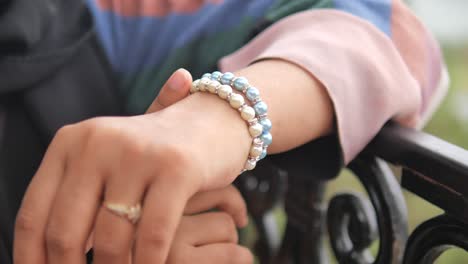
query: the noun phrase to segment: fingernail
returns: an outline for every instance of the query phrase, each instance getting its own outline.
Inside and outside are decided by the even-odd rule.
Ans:
[[[168,82],[168,85],[170,89],[174,90],[178,90],[182,88],[185,83],[185,77],[182,69],[179,69],[171,76]]]

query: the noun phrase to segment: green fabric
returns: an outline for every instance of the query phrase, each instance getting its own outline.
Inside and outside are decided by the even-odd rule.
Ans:
[[[287,0],[278,0],[272,8],[266,13],[265,19],[270,22],[275,22],[287,16],[303,11],[311,9],[326,8],[333,8],[333,0],[293,0],[295,1]]]
[[[332,7],[332,0],[279,0],[259,19],[254,19],[247,16],[240,24],[228,31],[222,32],[209,36],[203,36],[170,53],[162,64],[150,69],[132,76],[124,76],[122,91],[129,91],[124,95],[127,99],[126,109],[129,114],[137,114],[144,113],[159,92],[160,88],[175,70],[183,67],[190,71],[195,78],[199,78],[204,73],[216,70],[218,62],[221,58],[239,49],[250,41],[254,32],[259,24],[271,24],[285,17],[301,11],[320,8],[327,8]]]
[[[195,78],[199,77],[204,73],[213,71],[217,69],[217,64],[220,58],[235,51],[248,42],[250,33],[253,29],[256,22],[249,17],[239,25],[230,31],[223,32],[208,37],[195,40],[183,47],[175,50],[171,53],[163,63],[164,67],[159,66],[141,73],[135,76],[126,77],[124,85],[128,86],[123,89],[131,92],[127,96],[127,110],[132,114],[144,113],[152,102],[162,86],[174,71],[180,68],[184,68],[190,71]]]

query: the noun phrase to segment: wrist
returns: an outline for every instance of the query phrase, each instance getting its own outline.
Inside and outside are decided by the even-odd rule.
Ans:
[[[253,85],[259,89],[265,102],[267,102],[269,107],[269,118],[273,124],[271,132],[273,136],[273,142],[268,149],[268,154],[272,154],[287,151],[302,145],[318,138],[332,133],[334,126],[334,113],[332,101],[324,85],[310,73],[297,65],[280,59],[267,59],[255,63],[234,73],[236,76],[245,76],[249,81]]]
[[[244,167],[243,171],[253,170],[259,161],[266,157],[268,149],[272,142],[271,128],[272,124],[268,117],[268,105],[263,101],[258,89],[250,85],[246,78],[237,76],[229,72],[223,73],[217,71],[204,74],[201,79],[194,81],[190,90],[191,93],[203,92],[215,94],[221,99],[227,101],[232,107],[238,111],[241,117],[248,125],[248,129],[252,139],[249,155]]]
[[[201,162],[206,163],[210,179],[208,179],[206,188],[223,186],[227,183],[231,183],[243,168],[248,156],[252,139],[249,134],[247,125],[242,119],[237,111],[230,106],[226,101],[221,100],[214,95],[203,93],[198,93],[190,96],[155,115],[157,119],[156,123],[168,126],[166,130],[169,133],[181,134],[179,142],[183,144],[185,148],[190,148],[190,152],[200,157]],[[217,175],[222,175],[217,178],[210,178]]]

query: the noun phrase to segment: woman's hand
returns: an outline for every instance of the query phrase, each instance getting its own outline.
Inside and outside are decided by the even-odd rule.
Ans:
[[[166,264],[199,263],[215,263],[219,264],[230,263],[248,264],[253,263],[253,257],[248,249],[238,245],[238,236],[236,227],[241,228],[246,226],[248,222],[247,209],[245,202],[241,195],[233,185],[212,191],[202,192],[195,194],[188,202],[184,211],[184,215],[180,221]],[[92,248],[92,239],[87,249],[87,251]],[[217,208],[220,212],[207,212]],[[128,256],[129,263],[131,263],[131,256]]]
[[[120,263],[133,250],[135,264],[152,263],[161,264],[165,262],[178,224],[189,197],[198,192],[224,187],[232,182],[244,166],[251,142],[245,122],[239,117],[239,113],[214,95],[197,93],[156,113],[133,117],[93,119],[61,129],[51,144],[38,171],[34,177],[25,196],[16,221],[14,255],[16,264],[70,263],[85,264],[83,253],[92,228],[96,228],[95,242],[97,255],[101,254],[106,261],[100,263]],[[312,76],[294,64],[276,60],[263,60],[240,71],[236,75],[247,77],[254,86],[261,87],[262,97],[270,106],[269,116],[274,126],[271,132],[275,140],[269,148],[269,154],[289,150],[333,131],[333,107],[324,87]],[[129,206],[143,203],[143,216],[136,226],[121,217],[117,217],[101,206],[103,202],[121,203]],[[315,118],[310,118],[308,113],[313,113]]]
[[[188,199],[197,192],[223,187],[232,182],[243,167],[251,140],[244,123],[228,104],[211,95],[199,94],[189,97],[157,113],[133,117],[97,118],[65,127],[59,131],[50,146],[39,169],[31,182],[18,215],[15,231],[15,264],[71,263],[85,264],[83,253],[91,230],[95,230],[94,240],[96,263],[126,263],[127,257],[133,252],[133,263],[165,263],[178,224]],[[143,214],[136,226],[123,218],[117,216],[102,206],[103,202],[121,203],[129,206],[143,203]]]
[[[167,260],[166,264],[204,263],[211,264],[253,264],[253,257],[249,250],[237,244],[238,240],[236,227],[230,215],[223,212],[213,212],[190,216],[184,216],[180,223]]]
[[[236,227],[245,227],[247,223],[247,211],[245,203],[240,194],[232,185],[228,187],[207,192],[198,193],[190,199],[185,210],[187,215],[183,216],[177,230],[176,235],[169,254],[167,264],[198,263],[215,263],[219,264],[228,263],[249,264],[253,263],[253,257],[249,250],[241,246],[237,245],[238,239],[237,231]],[[205,212],[217,208],[222,212]]]

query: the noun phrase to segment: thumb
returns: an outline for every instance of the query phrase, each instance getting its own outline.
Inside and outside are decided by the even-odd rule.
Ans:
[[[148,109],[146,113],[151,113],[159,111],[183,99],[189,95],[190,90],[192,82],[192,76],[186,69],[180,69],[175,71],[162,88],[159,94]]]

